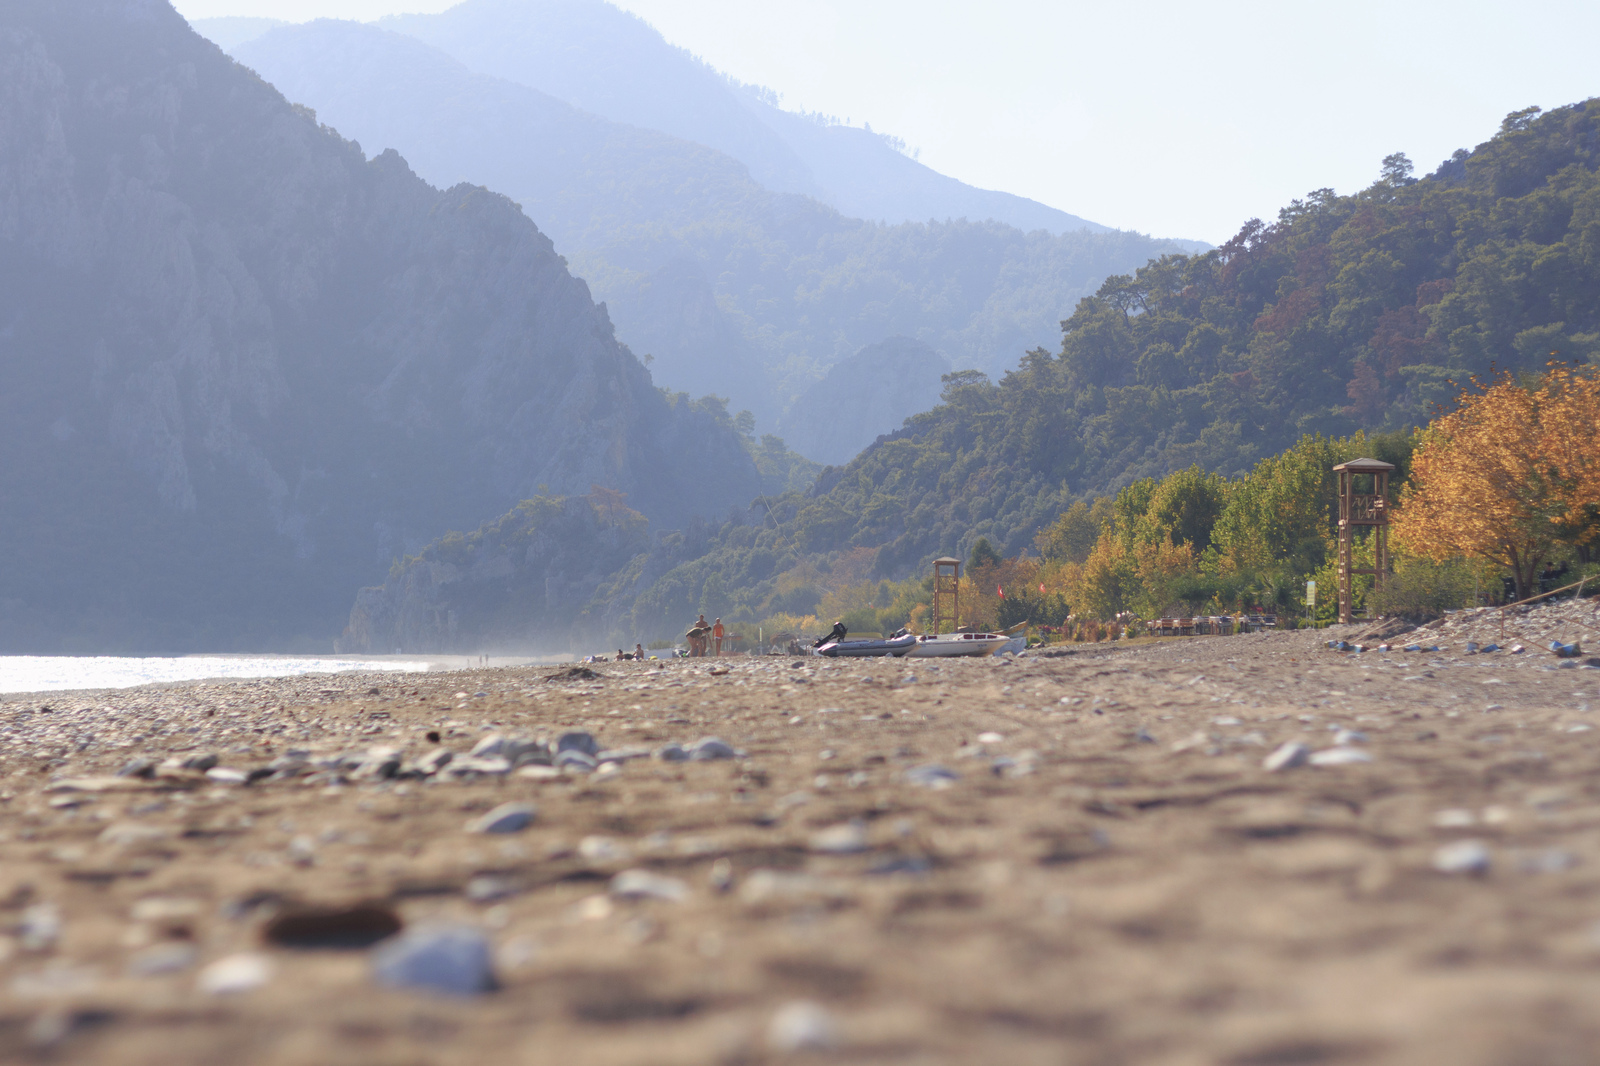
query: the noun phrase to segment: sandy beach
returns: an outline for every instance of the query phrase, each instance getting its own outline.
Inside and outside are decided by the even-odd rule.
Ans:
[[[400,675],[381,672],[3,698],[0,720],[0,1060],[88,1063],[760,1063],[814,1057],[836,1062],[1224,1064],[1384,1063],[1547,1064],[1592,1062],[1600,981],[1600,671],[1543,649],[1464,655],[1465,629],[1436,652],[1331,652],[1328,632],[1180,639],[988,660],[737,659],[597,664],[588,678],[548,665]],[[439,938],[467,947],[430,971]]]

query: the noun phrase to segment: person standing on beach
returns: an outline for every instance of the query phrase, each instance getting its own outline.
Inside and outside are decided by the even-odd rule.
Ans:
[[[722,646],[725,635],[725,629],[720,617],[716,619],[711,631],[714,647],[713,655],[720,658],[722,654]]]

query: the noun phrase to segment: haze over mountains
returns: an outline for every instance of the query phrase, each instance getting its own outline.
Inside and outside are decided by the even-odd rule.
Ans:
[[[923,167],[875,134],[782,111],[671,46],[644,23],[598,0],[471,0],[441,15],[387,19],[379,26],[327,21],[275,28],[235,20],[199,21],[245,63],[372,153],[393,145],[431,182],[480,182],[519,201],[607,305],[624,341],[647,355],[657,383],[696,394],[715,392],[790,437],[830,436],[837,426],[796,422],[790,406],[833,364],[891,336],[910,336],[939,351],[951,364],[999,374],[1032,347],[1053,342],[1059,320],[1108,273],[1130,270],[1156,255],[1197,246],[1108,230],[1016,197],[972,189]],[[908,397],[937,386],[877,373],[860,384],[886,396],[896,420],[872,431],[888,432],[918,409]]]
[[[164,0],[15,0],[0,10],[0,493],[0,645],[11,651],[323,647],[344,621],[354,587],[381,578],[394,557],[544,491],[583,494],[602,484],[659,525],[746,504],[762,485],[744,440],[717,407],[664,397],[539,229],[507,198],[470,185],[441,191],[424,183],[391,151],[371,160],[193,32]]]
[[[1272,225],[1249,219],[1232,241],[1203,255],[1166,257],[1128,275],[1110,277],[1064,321],[1058,350],[1030,352],[1016,371],[993,383],[974,373],[950,375],[938,404],[822,476],[806,491],[765,498],[721,525],[661,539],[617,571],[574,618],[604,648],[611,638],[673,634],[699,610],[742,626],[791,626],[848,585],[853,603],[887,630],[906,623],[910,604],[888,583],[920,580],[935,555],[967,556],[980,536],[1010,557],[1031,550],[1039,533],[1072,505],[1119,494],[1149,502],[1157,478],[1181,471],[1196,483],[1209,471],[1236,476],[1302,440],[1309,446],[1289,467],[1319,453],[1328,439],[1380,432],[1396,436],[1359,445],[1370,454],[1409,455],[1410,432],[1454,400],[1462,383],[1498,372],[1534,376],[1551,361],[1593,365],[1600,357],[1600,98],[1546,111],[1530,108],[1509,114],[1491,138],[1418,179],[1403,154],[1389,155],[1371,186],[1345,197],[1323,188],[1282,208]],[[1272,603],[1303,579],[1301,560],[1322,552],[1328,529],[1295,527],[1272,494],[1239,488],[1238,513],[1250,531],[1225,571]],[[367,617],[403,618],[409,605],[449,606],[469,630],[494,598],[479,582],[433,582],[417,597],[426,567],[409,564],[355,606],[349,638]],[[1100,572],[1109,583],[1135,564],[1131,551]],[[1298,496],[1315,489],[1289,475],[1278,489]],[[1201,562],[1218,582],[1222,559]],[[526,580],[514,563],[506,582]]]

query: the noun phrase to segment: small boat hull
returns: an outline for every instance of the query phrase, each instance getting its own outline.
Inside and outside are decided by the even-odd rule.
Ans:
[[[828,642],[816,648],[816,654],[829,657],[864,657],[903,656],[911,652],[916,646],[917,639],[914,635],[908,634],[897,638]]]
[[[977,656],[992,655],[1012,642],[1007,635],[988,633],[953,633],[917,637],[914,655],[920,657]]]

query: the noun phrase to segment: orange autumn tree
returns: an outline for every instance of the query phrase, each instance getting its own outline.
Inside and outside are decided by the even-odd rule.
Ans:
[[[1515,580],[1518,599],[1527,598],[1540,570],[1562,542],[1586,544],[1600,531],[1594,518],[1600,503],[1600,441],[1600,388],[1592,370],[1555,366],[1531,389],[1505,375],[1487,384],[1473,379],[1473,389],[1463,390],[1457,409],[1420,431],[1409,484],[1401,495],[1393,526],[1396,541],[1413,552],[1439,560],[1462,556],[1482,558],[1506,567]]]

